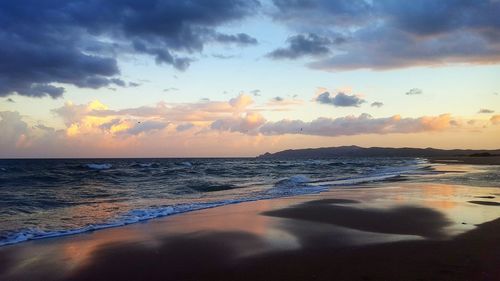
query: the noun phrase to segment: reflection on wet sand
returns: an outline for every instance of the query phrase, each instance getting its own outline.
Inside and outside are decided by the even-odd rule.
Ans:
[[[493,206],[500,206],[500,203],[496,202],[488,201],[472,200],[467,202],[480,205]]]
[[[75,271],[69,280],[105,280],[114,279],[183,280],[297,280],[316,279],[320,280],[345,279],[361,280],[369,276],[375,280],[447,279],[452,280],[474,280],[482,276],[494,280],[500,274],[494,265],[500,260],[498,238],[495,234],[500,228],[500,220],[484,224],[475,230],[447,240],[409,240],[389,243],[380,241],[371,245],[351,243],[354,239],[350,235],[367,235],[361,232],[342,236],[342,227],[360,229],[370,232],[402,233],[442,239],[444,227],[449,223],[444,214],[427,208],[407,206],[377,209],[353,207],[361,203],[353,200],[331,198],[303,202],[286,207],[265,211],[263,215],[285,218],[267,226],[280,228],[298,239],[301,247],[294,249],[280,249],[247,256],[238,254],[266,246],[265,238],[257,233],[238,231],[212,230],[166,236],[154,251],[137,243],[129,243],[104,246],[93,255],[94,263]],[[131,270],[124,270],[114,264],[123,265]],[[148,266],[137,266],[138,261]],[[332,244],[332,234],[336,243]]]
[[[69,237],[36,241],[0,248],[0,280],[271,280],[329,280],[362,279],[368,276],[375,280],[409,280],[416,279],[475,280],[478,274],[488,274],[486,280],[500,279],[494,263],[499,261],[500,245],[498,234],[500,230],[500,208],[469,203],[473,198],[492,195],[494,189],[429,184],[392,183],[388,185],[369,186],[353,189],[335,189],[321,194],[251,202],[204,210],[133,225]],[[497,198],[484,198],[479,201],[497,202]],[[451,204],[435,203],[443,201]]]
[[[411,235],[416,235],[428,238],[441,238],[445,236],[443,228],[449,225],[450,221],[441,213],[428,208],[411,206],[402,206],[386,209],[362,208],[364,209],[339,205],[327,199],[323,200],[310,201],[299,205],[273,211],[265,212],[264,215],[276,217],[288,218],[323,223],[350,228],[363,231],[381,233]]]

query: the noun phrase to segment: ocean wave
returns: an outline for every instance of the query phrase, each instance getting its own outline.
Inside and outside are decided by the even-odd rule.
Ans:
[[[355,160],[337,160],[301,162],[292,163],[287,161],[275,162],[266,161],[258,162],[250,160],[213,160],[197,159],[195,164],[178,159],[172,160],[109,160],[105,161],[94,160],[81,162],[75,161],[65,162],[56,167],[53,162],[47,162],[42,166],[18,165],[23,172],[12,175],[0,172],[0,179],[8,179],[9,185],[2,186],[13,194],[11,198],[21,198],[15,193],[24,190],[20,188],[11,188],[13,181],[27,170],[33,180],[21,186],[35,190],[40,186],[41,194],[51,191],[55,192],[64,191],[70,201],[64,207],[70,208],[79,204],[89,204],[87,193],[97,205],[104,200],[115,200],[116,203],[127,202],[127,207],[118,211],[110,210],[110,219],[105,221],[90,214],[82,214],[82,219],[74,222],[75,228],[65,229],[67,225],[51,218],[40,216],[44,220],[37,224],[40,228],[28,228],[33,222],[16,224],[16,227],[0,229],[0,246],[32,240],[69,235],[130,224],[160,217],[243,202],[323,192],[337,186],[352,186],[364,183],[390,180],[409,174],[431,172],[426,170],[428,162],[410,161],[383,161],[368,159],[371,165],[351,165]],[[35,197],[30,201],[23,200],[27,207],[36,207],[41,211],[59,212],[52,203],[58,203],[59,198],[44,203]],[[94,174],[89,181],[82,177],[82,169],[104,170],[114,168],[108,172]],[[60,181],[56,182],[40,171],[48,171],[50,177],[62,177]],[[0,203],[8,203],[9,197],[0,198]],[[185,203],[172,205],[171,198]],[[17,219],[15,213],[9,214],[12,220]],[[67,186],[78,186],[78,188],[66,190]],[[15,164],[8,170],[16,169]],[[16,199],[16,204],[21,204],[20,200]],[[158,165],[158,169],[150,169]],[[106,191],[99,194],[100,189]],[[76,166],[80,171],[75,172]]]
[[[304,175],[295,175],[290,177],[279,181],[276,185],[277,186],[284,188],[286,188],[304,186],[312,180],[308,177]]]
[[[132,210],[114,220],[105,223],[93,224],[80,228],[60,230],[50,231],[46,231],[36,228],[31,228],[9,233],[0,238],[0,246],[10,245],[28,241],[66,236],[104,229],[128,225],[157,218],[199,210],[217,207],[232,204],[258,200],[262,198],[243,198],[239,199],[233,199],[213,202],[195,203],[183,204],[153,208]]]
[[[311,185],[312,180],[308,177],[304,175],[294,175],[290,177],[278,181],[273,187],[266,191],[266,193],[274,197],[295,196],[293,195],[311,194],[318,193],[329,189],[325,186],[317,185]]]
[[[104,170],[112,168],[112,164],[106,163],[99,164],[93,163],[89,163],[84,166],[90,169],[99,170]]]
[[[150,162],[148,163],[135,163],[131,165],[131,167],[136,168],[158,168],[161,166],[158,163],[154,162]]]
[[[179,165],[190,168],[194,166],[193,165],[191,162],[185,161],[180,163],[179,164]]]

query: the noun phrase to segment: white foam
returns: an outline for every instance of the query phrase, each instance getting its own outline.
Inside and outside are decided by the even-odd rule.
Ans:
[[[318,185],[309,185],[313,181],[309,177],[302,175],[295,175],[288,178],[280,180],[275,184],[273,188],[269,189],[266,193],[272,197],[270,198],[289,196],[304,194],[318,193],[327,189],[326,187]]]
[[[109,169],[113,166],[111,164],[105,163],[100,164],[92,163],[88,163],[90,164],[86,164],[86,168],[87,167],[91,169],[102,170]]]
[[[304,186],[312,180],[306,176],[302,175],[295,175],[288,178],[278,181],[275,185],[275,187],[284,188],[292,188]]]
[[[191,163],[187,161],[183,162],[182,162],[179,164],[187,167],[192,167],[193,166],[192,163]]]
[[[87,226],[79,228],[66,230],[45,231],[35,228],[25,229],[7,236],[7,237],[0,240],[0,246],[9,245],[27,241],[58,237],[71,235],[108,228],[117,227],[166,216],[204,209],[217,207],[225,205],[257,200],[266,198],[242,198],[240,199],[233,199],[221,201],[202,203],[179,204],[179,205],[159,207],[158,208],[140,209],[133,210],[114,220],[104,223],[87,225]]]

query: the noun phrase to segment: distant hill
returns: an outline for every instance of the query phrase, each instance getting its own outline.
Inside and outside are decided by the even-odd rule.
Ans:
[[[488,155],[493,156],[500,155],[500,149],[496,150],[473,150],[455,149],[449,150],[429,148],[396,148],[374,147],[367,148],[356,146],[342,146],[338,147],[315,148],[303,149],[294,149],[286,150],[274,153],[266,153],[257,157],[257,158],[286,159],[322,158],[347,157],[444,157],[467,156],[481,155],[484,156]]]

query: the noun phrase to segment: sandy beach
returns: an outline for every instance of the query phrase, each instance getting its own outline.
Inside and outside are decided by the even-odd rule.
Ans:
[[[38,240],[0,248],[0,280],[7,280],[500,280],[500,211],[499,204],[500,193],[497,188],[473,187],[441,184],[396,182],[336,189],[318,194],[242,203],[162,218],[143,223],[66,237]]]

